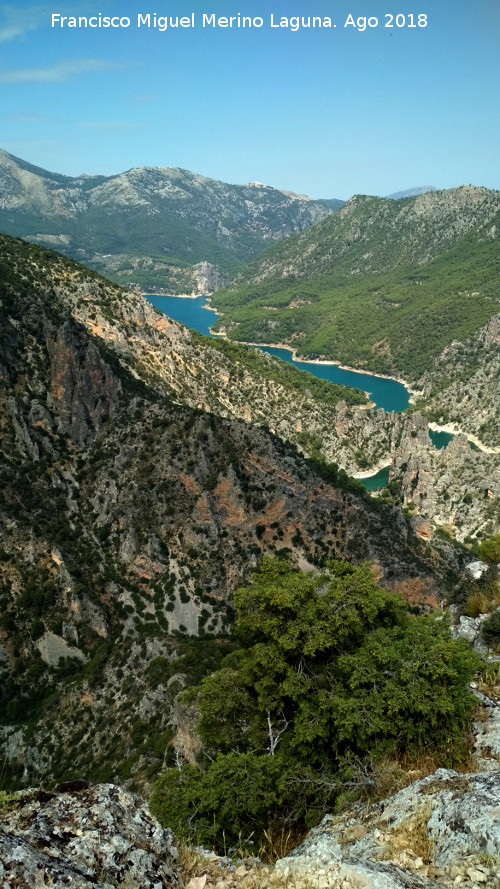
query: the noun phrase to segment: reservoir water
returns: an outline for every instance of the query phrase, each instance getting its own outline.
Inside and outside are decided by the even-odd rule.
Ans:
[[[376,407],[389,411],[402,411],[409,405],[409,392],[403,384],[395,380],[378,377],[368,373],[361,373],[343,369],[337,365],[293,360],[290,350],[268,346],[258,346],[264,351],[292,364],[298,368],[309,372],[317,377],[336,383],[357,388],[369,394]],[[211,336],[210,327],[215,321],[216,315],[212,310],[205,308],[207,297],[185,298],[147,294],[146,297],[155,307],[175,320],[179,321],[207,336]]]
[[[391,379],[378,377],[368,373],[360,373],[344,369],[336,365],[294,360],[291,352],[287,349],[269,346],[259,346],[262,350],[292,364],[301,370],[305,370],[320,378],[344,385],[352,386],[366,392],[377,408],[381,408],[387,411],[402,411],[409,405],[409,392],[403,384]],[[210,327],[214,323],[216,316],[212,309],[206,308],[206,297],[186,298],[145,294],[148,301],[163,313],[204,335],[211,336]],[[371,476],[359,479],[366,489],[370,491],[384,487],[388,482],[389,467],[385,467]],[[454,436],[446,432],[429,431],[429,435],[436,448],[440,449],[445,447]]]
[[[357,479],[357,481],[361,482],[367,491],[372,491],[377,490],[386,486],[388,482],[390,466],[386,466],[373,475],[363,478]]]
[[[451,433],[443,431],[429,430],[429,437],[436,448],[440,450],[446,447],[449,442],[453,439],[454,435]]]

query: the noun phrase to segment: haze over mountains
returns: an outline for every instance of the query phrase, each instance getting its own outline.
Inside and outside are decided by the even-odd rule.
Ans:
[[[395,200],[398,200],[419,195],[428,192],[437,191],[438,187],[428,185],[426,186],[419,186],[400,191],[387,195],[387,198]]]

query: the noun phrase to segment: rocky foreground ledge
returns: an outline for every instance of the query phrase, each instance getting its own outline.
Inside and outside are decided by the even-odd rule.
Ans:
[[[90,786],[81,780],[58,785],[54,791],[30,790],[7,802],[0,814],[0,888],[5,889],[24,889],[47,886],[76,889],[123,887],[130,889],[159,889],[182,886],[178,873],[178,853],[172,832],[163,830],[142,799],[111,784]]]
[[[255,861],[231,863],[228,859],[201,852],[182,865],[172,832],[161,828],[142,799],[111,784],[90,786],[83,782],[70,782],[59,786],[52,792],[30,789],[7,801],[0,812],[0,886],[4,889],[23,889],[46,886],[77,889],[120,887],[128,889],[233,889],[409,889],[447,889],[457,885],[469,889],[500,889],[500,771],[462,774],[442,769],[381,802],[359,807],[344,817],[326,816],[298,848],[271,868]]]

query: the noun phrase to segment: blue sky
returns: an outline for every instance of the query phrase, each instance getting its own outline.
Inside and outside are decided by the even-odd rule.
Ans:
[[[177,166],[230,182],[257,181],[318,197],[348,197],[354,193],[386,194],[422,184],[446,188],[469,183],[500,189],[500,0],[428,0],[422,3],[330,0],[278,0],[274,3],[183,0],[155,4],[98,0],[0,4],[0,147],[41,167],[70,175],[89,173],[113,174],[137,166]],[[129,16],[132,26],[121,29],[51,28],[51,15],[90,16]],[[138,12],[172,16],[195,14],[196,28],[161,31],[136,27]],[[201,28],[203,14],[261,16],[265,26],[251,29]],[[337,28],[308,29],[270,28],[271,12],[275,22],[295,16],[330,16]],[[417,24],[419,14],[427,15],[427,28],[385,27],[389,14],[401,13],[408,25],[411,11]],[[379,26],[362,31],[344,26],[348,16],[378,18]]]

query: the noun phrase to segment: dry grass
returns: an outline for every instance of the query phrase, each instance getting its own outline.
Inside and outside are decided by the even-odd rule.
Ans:
[[[393,795],[413,783],[433,774],[437,769],[443,766],[443,761],[430,751],[424,749],[416,754],[405,754],[383,757],[374,767],[375,784],[369,793],[368,798],[370,802],[378,802]],[[473,744],[474,738],[471,733],[467,739],[466,752],[461,762],[454,762],[451,768],[460,773],[469,773],[478,770],[472,758]]]
[[[496,701],[500,699],[500,662],[490,662],[485,665],[481,673],[479,680],[479,691],[492,700]]]
[[[278,860],[285,857],[302,842],[308,832],[305,828],[282,826],[272,826],[265,830],[259,851],[259,858],[264,862],[268,864],[273,864]]]
[[[194,877],[201,877],[206,874],[209,881],[215,883],[221,879],[222,871],[217,860],[208,858],[201,854],[196,848],[184,843],[178,844],[180,870],[185,885]]]
[[[492,611],[500,605],[500,588],[497,577],[490,577],[487,581],[483,582],[480,589],[476,589],[469,594],[465,602],[464,611],[466,615],[474,618]]]
[[[387,845],[384,854],[384,860],[392,860],[396,858],[403,852],[414,858],[421,858],[424,864],[430,864],[432,860],[432,848],[427,829],[427,825],[431,812],[431,806],[425,805],[416,817],[410,820],[386,833],[386,841]]]
[[[393,795],[416,781],[434,773],[439,766],[435,757],[427,751],[423,751],[417,755],[385,756],[374,766],[374,775],[376,782],[369,795],[370,802],[377,802]]]
[[[486,613],[490,610],[490,598],[484,593],[474,592],[467,597],[464,609],[465,615],[474,618]]]

